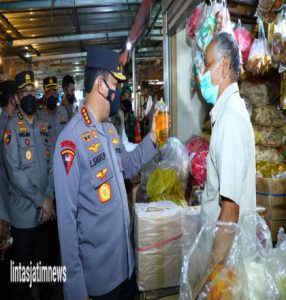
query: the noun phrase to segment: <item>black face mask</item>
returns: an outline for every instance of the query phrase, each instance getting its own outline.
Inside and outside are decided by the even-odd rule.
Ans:
[[[31,95],[27,95],[21,99],[21,107],[24,112],[28,115],[32,115],[36,112],[37,106],[36,97],[35,97]]]
[[[74,104],[76,102],[76,98],[74,94],[70,95],[67,96],[68,101],[70,104]]]
[[[108,94],[106,98],[109,101],[110,105],[110,110],[109,117],[116,116],[119,110],[120,102],[120,94],[121,96],[120,90],[113,90],[109,88],[109,86],[105,80],[104,81],[105,83],[109,90],[108,89]]]
[[[47,99],[47,106],[50,110],[54,110],[57,106],[58,101],[58,97],[56,97],[52,95],[48,98]]]

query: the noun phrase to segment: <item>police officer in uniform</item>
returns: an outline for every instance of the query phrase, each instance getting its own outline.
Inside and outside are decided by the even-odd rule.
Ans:
[[[45,93],[45,105],[44,109],[40,112],[39,117],[40,120],[47,124],[49,133],[51,139],[52,144],[54,147],[58,136],[66,124],[68,119],[67,112],[63,106],[58,106],[58,82],[56,77],[46,77],[43,81],[43,85]]]
[[[45,242],[48,238],[42,235],[43,222],[55,218],[54,203],[54,191],[51,150],[47,127],[36,119],[35,115],[36,109],[36,103],[34,81],[34,75],[32,71],[25,71],[16,75],[15,79],[18,89],[18,95],[20,103],[19,111],[16,116],[9,120],[3,135],[4,164],[9,178],[9,192],[10,196],[8,209],[10,218],[11,230],[14,242],[14,257],[15,265],[29,265],[31,260],[34,263],[41,261],[42,265],[46,264],[47,251]],[[31,299],[29,284],[17,283],[13,289],[13,299]],[[39,288],[41,299],[51,299],[51,289],[44,284],[40,284]]]
[[[129,300],[134,299],[135,290],[134,257],[130,237],[130,220],[126,190],[124,184],[124,178],[129,178],[134,175],[157,154],[156,145],[156,137],[154,125],[150,133],[134,151],[127,153],[120,143],[118,134],[114,126],[108,122],[109,117],[114,116],[118,112],[120,99],[120,92],[117,88],[118,82],[125,80],[125,76],[119,71],[118,60],[118,54],[111,50],[103,48],[92,48],[88,50],[85,74],[85,89],[86,95],[85,104],[68,124],[58,138],[54,156],[54,167],[57,214],[61,251],[62,263],[67,269],[67,279],[64,285],[65,300],[106,299],[120,299]]]
[[[0,255],[0,297],[4,299],[10,299],[9,295],[10,287],[10,278],[9,274],[10,266],[10,261],[9,261],[11,254],[10,248],[12,242],[10,228],[10,221],[8,213],[8,205],[9,197],[8,186],[9,182],[3,163],[3,156],[2,143],[3,133],[6,126],[10,118],[14,115],[17,105],[17,87],[14,81],[8,80],[0,83],[0,106],[2,107],[2,111],[0,117],[0,187]]]
[[[68,116],[68,121],[73,117],[76,112],[76,106],[75,87],[75,82],[72,76],[70,75],[65,75],[63,78],[62,82],[62,86],[64,94],[62,101],[62,106],[66,109]]]

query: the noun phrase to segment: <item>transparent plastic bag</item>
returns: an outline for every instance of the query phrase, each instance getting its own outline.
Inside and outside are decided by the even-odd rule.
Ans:
[[[246,28],[239,26],[234,32],[236,40],[239,46],[240,52],[241,50],[242,60],[243,64],[246,64],[248,60],[249,55],[251,48],[254,39],[253,39],[252,35]]]
[[[255,39],[252,45],[249,55],[248,61],[246,65],[246,70],[250,72],[255,76],[259,75],[263,75],[269,71],[271,67],[271,57],[270,52],[268,48],[268,44],[267,40],[265,36],[265,33],[262,21],[259,17],[257,20],[259,28],[259,32],[258,39]]]
[[[205,3],[201,3],[193,10],[189,18],[188,19],[186,27],[187,37],[187,41],[192,40],[195,38],[195,33],[198,26],[201,21],[202,15],[203,17],[204,7]]]

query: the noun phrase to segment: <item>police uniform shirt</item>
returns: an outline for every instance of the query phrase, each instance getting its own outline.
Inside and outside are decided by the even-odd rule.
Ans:
[[[213,222],[217,221],[221,210],[221,196],[228,198],[235,202],[239,207],[239,223],[244,213],[256,213],[256,183],[255,146],[253,129],[251,124],[249,115],[246,108],[244,100],[240,97],[237,83],[230,84],[220,97],[211,112],[212,132],[207,160],[207,179],[204,191],[202,197],[202,217],[203,221],[209,221]]]
[[[3,109],[0,116],[0,179],[1,177],[0,184],[0,220],[4,220],[9,223],[8,206],[8,199],[9,195],[8,186],[9,182],[4,168],[3,159],[3,134],[9,119],[9,117],[5,111],[4,109]]]
[[[52,148],[49,139],[48,132],[46,126],[35,118],[32,124],[26,121],[20,112],[16,116],[9,121],[3,135],[3,144],[4,162],[9,180],[9,192],[10,196],[8,208],[9,208],[10,223],[17,228],[32,228],[39,225],[39,212],[45,196],[54,197],[54,192],[52,162]]]
[[[63,106],[57,106],[56,111],[56,113],[54,114],[49,113],[48,109],[44,108],[40,113],[38,117],[42,122],[46,123],[51,141],[52,145],[55,146],[56,142],[57,139],[60,133],[63,129],[67,123],[68,119],[67,112]]]
[[[130,277],[134,268],[134,259],[132,247],[130,240],[130,221],[126,191],[123,178],[129,178],[138,173],[142,166],[150,161],[157,153],[149,135],[137,147],[133,152],[127,153],[121,145],[115,127],[110,123],[96,123],[85,107],[83,106],[61,133],[57,141],[54,157],[54,168],[57,214],[61,251],[62,263],[67,269],[67,279],[64,285],[65,300],[73,300],[84,299],[88,296],[96,296],[106,294]]]

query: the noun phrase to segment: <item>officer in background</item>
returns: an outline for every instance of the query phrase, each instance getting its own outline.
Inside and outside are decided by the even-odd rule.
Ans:
[[[51,140],[52,145],[55,146],[56,141],[58,136],[66,124],[68,119],[67,112],[63,106],[58,106],[58,82],[56,77],[46,77],[43,81],[43,86],[45,94],[45,106],[38,116],[40,120],[47,124],[49,133]]]
[[[9,118],[13,117],[17,106],[17,86],[14,81],[8,80],[0,83],[0,106],[2,107],[2,111],[0,117],[0,186],[0,283],[0,297],[4,299],[11,299],[9,293],[11,289],[10,282],[10,259],[11,253],[10,249],[12,241],[11,237],[10,226],[10,221],[8,213],[8,208],[9,194],[8,187],[9,183],[8,179],[3,163],[3,154],[2,145],[3,141],[2,139],[4,130],[8,122]]]
[[[41,224],[49,219],[55,219],[54,200],[54,191],[51,150],[51,145],[49,140],[48,131],[45,125],[37,120],[35,116],[36,108],[36,92],[34,84],[34,75],[32,71],[25,71],[16,75],[15,79],[18,89],[18,95],[20,103],[19,111],[16,116],[9,120],[3,135],[3,150],[4,163],[9,179],[9,191],[10,197],[8,206],[14,247],[14,259],[15,265],[30,265],[30,260],[34,264],[40,260],[44,266],[48,255],[47,243],[48,237],[45,237],[42,232],[43,228]],[[27,283],[16,283],[13,289],[13,299],[20,299],[22,300],[31,298],[31,290]],[[45,284],[40,284],[39,289],[41,299],[51,299],[52,289]]]
[[[85,104],[75,116],[67,125],[58,138],[54,156],[54,168],[57,214],[61,251],[62,263],[67,269],[67,279],[64,285],[64,291],[65,299],[74,300],[97,299],[120,299],[129,300],[134,299],[136,286],[134,270],[134,256],[130,238],[130,220],[126,190],[124,184],[124,178],[130,178],[134,175],[157,154],[156,144],[155,124],[151,132],[133,152],[127,153],[120,143],[118,134],[114,126],[108,122],[108,118],[117,114],[120,102],[120,92],[117,88],[118,82],[125,80],[125,76],[119,71],[118,54],[111,50],[103,48],[92,48],[88,50],[85,74],[85,89],[86,95]]]
[[[75,87],[75,82],[72,76],[70,75],[65,75],[62,81],[62,86],[64,94],[62,101],[62,106],[64,106],[67,112],[68,116],[68,121],[73,117],[76,112],[76,106]]]

